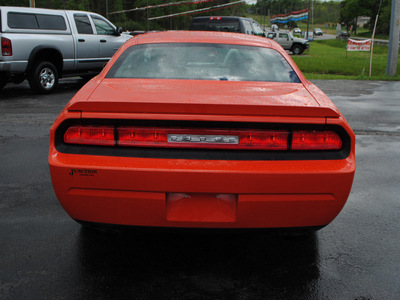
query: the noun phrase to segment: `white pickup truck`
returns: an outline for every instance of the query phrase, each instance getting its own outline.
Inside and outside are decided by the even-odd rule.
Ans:
[[[88,77],[97,74],[120,46],[132,36],[121,34],[122,28],[117,28],[105,18],[100,15],[89,12],[42,9],[19,7],[8,7],[0,6],[0,33],[1,41],[0,64],[0,90],[9,82],[19,83],[28,78],[31,89],[39,93],[52,93],[57,87],[59,78],[67,76],[77,76]]]

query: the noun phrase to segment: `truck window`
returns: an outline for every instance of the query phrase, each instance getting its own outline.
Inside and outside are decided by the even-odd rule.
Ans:
[[[96,16],[93,15],[91,16],[96,28],[97,34],[102,35],[114,35],[115,33],[115,31],[113,27],[108,23],[104,20]]]
[[[216,20],[208,19],[204,19],[202,20],[194,20],[191,26],[190,30],[199,31],[215,31],[232,32],[236,32],[240,33],[240,25],[238,20],[228,20],[224,19]]]
[[[93,30],[89,19],[87,15],[83,15],[75,14],[74,17],[75,22],[77,30],[79,34],[93,34]]]
[[[65,30],[67,29],[64,17],[63,17],[59,15],[51,15],[37,14],[36,16],[39,24],[39,28],[41,29],[56,30]]]
[[[240,27],[239,22],[232,21],[224,22],[212,22],[208,23],[207,30],[210,31],[214,31],[233,32],[240,32]]]
[[[286,33],[279,33],[279,38],[281,38],[288,39],[289,37],[290,36]]]
[[[35,14],[9,12],[8,15],[8,25],[10,28],[23,29],[38,29],[39,27]]]
[[[8,25],[10,28],[23,29],[27,29],[60,30],[65,30],[67,29],[65,21],[63,17],[59,15],[34,14],[24,13],[8,12]]]
[[[253,29],[251,25],[250,21],[247,20],[243,20],[243,23],[245,31],[246,34],[250,34],[252,35],[254,34]]]
[[[252,24],[253,26],[254,34],[260,36],[264,36],[265,38],[265,34],[263,30],[257,22],[253,21]]]

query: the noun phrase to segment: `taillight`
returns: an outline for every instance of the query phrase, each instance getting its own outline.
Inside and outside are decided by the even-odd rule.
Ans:
[[[340,137],[336,132],[332,131],[294,131],[292,139],[292,149],[295,150],[340,150],[342,147],[342,141]]]
[[[120,127],[118,130],[118,145],[125,146],[150,147],[187,148],[229,149],[239,149],[243,150],[247,149],[256,150],[287,150],[288,146],[288,142],[289,131],[279,130],[223,130],[201,129],[184,129],[160,128],[125,127]]]
[[[7,39],[8,38],[1,37],[1,42],[2,56],[11,56],[13,55],[12,50],[12,45],[11,40]]]
[[[223,18],[219,17],[210,17],[209,20],[220,20]]]
[[[289,130],[229,129],[203,129],[144,127],[129,127],[75,125],[68,128],[65,132],[63,138],[64,142],[68,144],[93,145],[119,146],[126,147],[180,148],[203,149],[259,150],[294,150],[298,151],[311,150],[341,150],[343,142],[340,136],[335,131]]]
[[[113,126],[72,126],[67,129],[64,135],[64,142],[67,143],[73,144],[96,145],[102,145],[111,146],[115,145],[115,131]]]

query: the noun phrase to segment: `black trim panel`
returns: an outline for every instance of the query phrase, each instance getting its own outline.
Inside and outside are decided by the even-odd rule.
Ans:
[[[344,159],[349,156],[351,148],[351,140],[348,134],[341,126],[335,125],[295,124],[246,123],[218,122],[180,121],[140,120],[121,120],[87,119],[68,119],[57,128],[55,136],[55,146],[58,152],[69,154],[92,155],[105,156],[130,157],[172,159],[226,160],[241,160],[245,161],[266,160],[333,160]],[[222,129],[285,129],[290,131],[290,138],[292,130],[332,130],[339,134],[343,142],[343,146],[341,150],[329,151],[296,151],[292,150],[278,151],[244,150],[224,150],[206,149],[158,148],[136,147],[110,146],[93,146],[66,144],[63,140],[63,136],[68,127],[72,125],[103,125],[126,126],[170,127],[175,128],[199,128]]]

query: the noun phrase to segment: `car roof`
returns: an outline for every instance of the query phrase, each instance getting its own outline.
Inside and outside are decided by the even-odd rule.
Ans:
[[[254,46],[258,46],[277,49],[273,45],[273,43],[268,38],[240,33],[223,32],[201,31],[166,31],[162,32],[156,32],[143,34],[127,41],[124,46],[128,47],[137,44],[166,43],[209,43],[230,44],[234,44]]]

